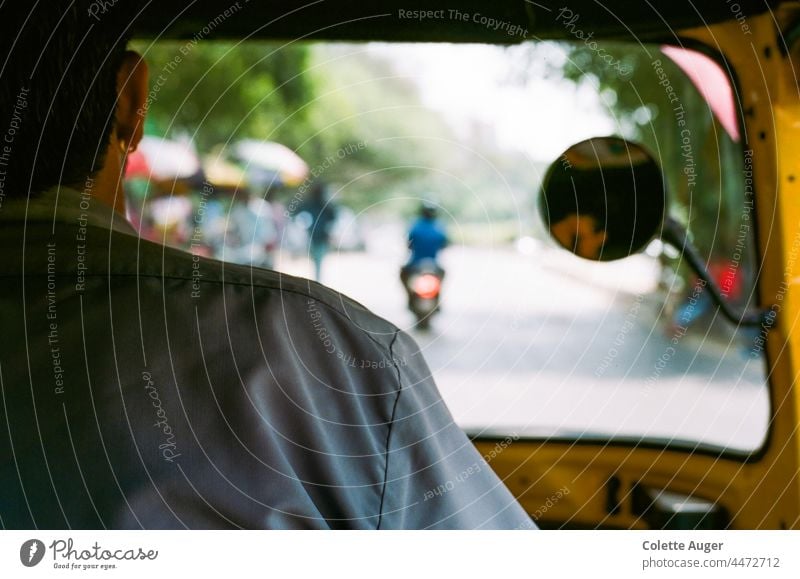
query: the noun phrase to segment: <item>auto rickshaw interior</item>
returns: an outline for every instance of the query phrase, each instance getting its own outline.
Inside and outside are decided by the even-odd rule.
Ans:
[[[796,202],[798,90],[792,59],[800,14],[794,3],[723,2],[536,2],[520,1],[488,4],[472,1],[439,8],[419,2],[291,3],[198,2],[145,8],[134,24],[136,46],[152,71],[148,127],[151,155],[128,169],[129,213],[144,236],[218,257],[309,276],[303,218],[295,206],[314,181],[324,181],[341,214],[322,279],[414,334],[456,419],[540,527],[565,528],[788,528],[800,526],[798,400],[794,385],[800,349],[793,334],[800,206]],[[435,200],[453,243],[446,251],[442,312],[428,332],[418,331],[406,311],[396,272],[405,257],[404,229],[422,200]],[[249,141],[279,142],[305,161],[305,170],[261,174],[242,152]],[[207,217],[207,242],[199,243],[182,225],[210,197],[217,220]],[[267,221],[269,225],[258,260],[251,245]],[[250,208],[246,235],[236,229],[241,206]],[[167,158],[183,168],[160,167]]]

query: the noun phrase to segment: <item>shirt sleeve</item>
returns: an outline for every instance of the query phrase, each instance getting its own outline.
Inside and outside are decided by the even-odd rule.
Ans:
[[[413,339],[399,331],[392,346],[392,355],[399,377],[400,387],[394,406],[388,441],[386,477],[379,528],[384,529],[534,529],[535,525],[462,431],[456,424],[442,399],[423,357]]]

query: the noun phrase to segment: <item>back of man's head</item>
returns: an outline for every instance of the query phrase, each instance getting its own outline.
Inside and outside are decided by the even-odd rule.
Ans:
[[[40,0],[27,3],[15,0],[0,5],[0,198],[20,197],[40,192],[58,184],[78,185],[101,167],[114,121],[114,112],[117,95],[117,73],[124,54],[131,12],[129,0]]]

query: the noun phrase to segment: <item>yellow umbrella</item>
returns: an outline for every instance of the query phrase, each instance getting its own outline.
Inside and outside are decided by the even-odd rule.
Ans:
[[[246,188],[248,184],[246,172],[241,167],[218,154],[212,154],[205,157],[203,161],[203,167],[207,181],[214,186],[230,189],[242,189]]]
[[[274,182],[275,174],[282,184],[292,186],[300,185],[308,176],[309,168],[303,159],[292,150],[280,143],[247,139],[237,143],[234,148],[237,158],[247,165],[248,169],[252,171],[254,180]]]

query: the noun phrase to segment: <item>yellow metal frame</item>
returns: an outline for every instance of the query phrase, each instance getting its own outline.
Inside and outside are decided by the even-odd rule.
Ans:
[[[673,450],[602,444],[573,444],[561,442],[517,441],[498,453],[493,442],[478,442],[479,451],[492,458],[491,464],[528,512],[544,523],[567,524],[574,527],[646,528],[645,522],[632,511],[631,490],[635,484],[687,494],[712,501],[725,508],[735,529],[800,529],[800,431],[798,425],[800,398],[795,384],[800,362],[800,170],[800,54],[785,54],[781,49],[781,30],[800,16],[800,7],[783,4],[777,12],[703,28],[681,31],[679,38],[701,42],[723,56],[738,82],[746,145],[752,152],[760,263],[759,288],[762,306],[775,305],[778,315],[767,341],[771,403],[770,434],[761,452],[746,459]],[[609,513],[608,480],[618,479],[619,508]]]

